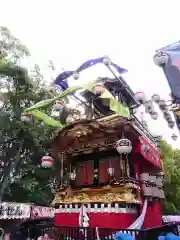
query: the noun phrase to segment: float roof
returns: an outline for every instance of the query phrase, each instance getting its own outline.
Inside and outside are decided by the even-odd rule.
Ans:
[[[116,114],[111,115],[97,119],[89,120],[80,120],[72,123],[62,128],[56,137],[52,141],[50,145],[53,155],[57,153],[64,152],[64,153],[76,155],[76,154],[89,153],[99,148],[101,150],[108,148],[113,146],[116,140],[122,138],[122,133],[128,138],[132,141],[137,139],[138,137],[142,136],[148,140],[152,144],[154,144],[154,140],[148,131],[144,127],[135,117],[129,118],[122,117]]]

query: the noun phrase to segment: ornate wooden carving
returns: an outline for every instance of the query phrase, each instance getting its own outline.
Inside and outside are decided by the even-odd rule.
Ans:
[[[55,198],[52,204],[54,205],[56,204],[60,204],[65,203],[63,204],[74,203],[96,203],[100,202],[107,203],[117,202],[136,203],[140,203],[140,200],[133,191],[133,190],[132,186],[128,185],[124,187],[119,187],[113,188],[109,186],[102,188],[97,189],[87,188],[79,190],[72,190],[72,196],[67,196],[66,191],[56,194]]]

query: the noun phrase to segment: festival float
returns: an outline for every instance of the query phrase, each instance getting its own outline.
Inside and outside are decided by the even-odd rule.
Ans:
[[[111,61],[108,57],[104,57],[96,59],[90,60],[82,64],[79,68],[74,71],[66,71],[62,73],[55,79],[54,84],[49,90],[52,95],[51,99],[44,100],[25,110],[21,118],[27,125],[30,120],[44,122],[44,124],[55,128],[56,132],[54,136],[46,147],[47,153],[41,160],[42,167],[48,168],[53,167],[59,170],[54,183],[55,195],[52,205],[56,208],[55,215],[55,226],[71,226],[126,229],[137,229],[154,227],[162,225],[161,202],[164,198],[162,162],[156,139],[150,134],[145,123],[136,117],[135,112],[138,107],[144,105],[144,109],[155,121],[158,117],[158,113],[154,110],[153,101],[158,102],[157,96],[154,95],[152,99],[148,100],[143,92],[134,93],[122,76],[127,71]],[[97,64],[104,64],[112,74],[112,78],[106,77],[100,77],[94,81],[70,87],[70,80],[73,76],[77,83],[82,71]],[[50,106],[52,110],[51,116],[47,116],[45,109]],[[76,112],[72,107],[71,101],[75,102]]]

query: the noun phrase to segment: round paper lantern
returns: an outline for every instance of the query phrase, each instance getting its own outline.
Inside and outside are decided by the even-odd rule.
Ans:
[[[155,112],[154,107],[152,101],[146,101],[145,105],[144,103],[146,113],[150,113]]]
[[[160,100],[158,104],[160,109],[163,111],[166,111],[167,109],[167,108],[166,104],[164,100]]]
[[[173,121],[168,121],[168,127],[170,128],[174,128],[175,124],[175,122]]]
[[[53,160],[52,157],[49,156],[45,156],[41,158],[41,166],[44,168],[51,168],[53,164]]]
[[[167,64],[169,59],[169,56],[164,52],[159,52],[156,54],[155,55],[153,59],[155,64],[159,66],[162,66],[163,64]]]
[[[57,100],[53,107],[53,110],[56,111],[61,111],[63,109],[64,105],[63,106],[64,102],[60,100],[58,102]]]
[[[107,56],[105,56],[103,60],[103,63],[107,66],[111,64],[111,61],[109,57]]]
[[[149,173],[145,172],[140,174],[140,179],[142,182],[149,181],[150,180],[150,176]]]
[[[157,120],[158,118],[158,113],[153,111],[154,112],[150,112],[150,115],[153,120]]]
[[[96,94],[102,94],[105,90],[106,89],[104,85],[105,84],[99,83],[98,83],[94,85],[93,88],[93,93]]]
[[[127,154],[131,152],[132,150],[132,144],[130,140],[126,139],[121,139],[116,142],[116,147],[117,151],[121,154]]]
[[[57,88],[56,90],[55,86],[50,86],[48,89],[49,92],[54,95],[57,93]]]
[[[157,94],[153,94],[151,98],[153,102],[154,100],[157,104],[161,99],[160,98],[160,95]]]
[[[171,137],[174,141],[176,141],[178,137],[174,132]]]
[[[170,113],[165,111],[163,114],[164,118],[168,121],[171,121],[172,119],[171,114]]]
[[[114,168],[110,167],[107,169],[108,174],[111,176],[113,176],[115,171]]]
[[[39,123],[41,124],[38,126],[43,127],[45,126],[45,125],[43,121]]]
[[[147,100],[145,95],[144,92],[138,92],[136,93],[135,94],[135,99],[141,103],[142,104],[144,104]]]
[[[21,121],[26,122],[30,122],[32,119],[32,115],[28,114],[22,114],[21,117]]]
[[[73,182],[76,178],[76,174],[77,173],[73,172],[71,173],[70,174],[70,178]]]
[[[73,75],[74,80],[78,80],[79,78],[79,73],[76,73],[76,71]]]

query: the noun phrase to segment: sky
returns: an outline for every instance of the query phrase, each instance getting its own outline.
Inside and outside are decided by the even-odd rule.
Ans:
[[[154,93],[159,93],[162,97],[167,98],[170,92],[166,79],[162,72],[153,62],[153,57],[155,50],[164,46],[172,43],[180,39],[179,24],[179,10],[180,2],[177,0],[156,1],[134,0],[93,0],[89,1],[77,0],[48,0],[44,1],[26,0],[0,0],[1,5],[0,24],[8,27],[16,37],[18,37],[29,49],[32,56],[28,64],[38,63],[47,77],[47,66],[48,60],[52,60],[55,65],[57,73],[62,71],[61,68],[72,70],[76,69],[80,64],[89,59],[107,55],[116,63],[129,70],[124,78],[134,91],[144,91],[149,98]],[[176,142],[172,141],[170,136],[174,132],[170,131],[161,116],[157,121],[153,122],[149,120],[151,133],[163,134],[170,144],[176,147],[180,148],[180,137]],[[88,70],[80,76],[83,81],[99,76],[106,76],[107,73],[105,68],[100,66],[95,69]]]

